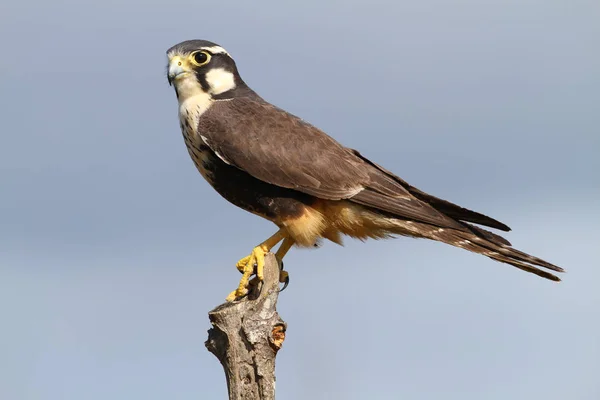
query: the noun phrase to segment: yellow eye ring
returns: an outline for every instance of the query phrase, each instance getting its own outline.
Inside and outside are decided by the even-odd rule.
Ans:
[[[211,54],[205,51],[197,51],[190,54],[189,58],[192,64],[193,64],[198,67],[206,64],[210,61],[211,57]]]

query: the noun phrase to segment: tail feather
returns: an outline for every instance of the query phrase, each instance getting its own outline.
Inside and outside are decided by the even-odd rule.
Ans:
[[[459,246],[476,253],[482,254],[496,261],[508,264],[525,271],[553,281],[561,281],[561,279],[555,275],[515,258],[511,258],[511,257],[492,250],[487,250],[486,247],[471,244],[467,246]]]
[[[557,266],[542,259],[528,254],[512,247],[504,238],[482,229],[471,225],[466,225],[472,230],[469,232],[451,229],[441,229],[424,224],[418,224],[418,229],[421,233],[423,237],[442,242],[476,253],[486,256],[496,261],[508,264],[525,271],[553,281],[561,281],[559,277],[540,268],[543,268],[558,272],[565,272],[562,268]]]
[[[563,269],[540,258],[528,254],[505,244],[498,244],[485,239],[485,237],[476,236],[474,239],[479,246],[492,251],[497,252],[511,259],[528,263],[559,272],[564,272]],[[468,236],[464,239],[469,239]],[[461,235],[462,231],[458,234]]]
[[[496,244],[501,245],[511,246],[511,243],[503,237],[484,229],[468,223],[464,222],[463,221],[463,225],[467,226],[474,234],[492,242]]]

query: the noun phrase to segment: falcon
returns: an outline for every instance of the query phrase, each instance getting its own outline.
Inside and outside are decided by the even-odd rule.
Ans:
[[[168,83],[173,86],[178,102],[180,127],[187,150],[199,172],[220,195],[234,205],[273,222],[278,228],[277,232],[254,248],[249,255],[238,261],[236,266],[243,275],[236,290],[226,297],[229,302],[247,295],[252,274],[262,281],[265,255],[281,242],[275,256],[282,266],[282,259],[292,246],[312,247],[323,238],[341,245],[343,235],[363,240],[405,236],[440,241],[490,258],[553,281],[560,281],[559,277],[545,270],[564,272],[562,268],[513,248],[506,239],[479,226],[510,232],[509,226],[492,218],[421,191],[355,150],[344,146],[311,124],[267,102],[248,86],[240,76],[235,61],[223,47],[207,40],[188,40],[168,48]],[[286,284],[289,278],[287,272],[282,270],[280,280]]]

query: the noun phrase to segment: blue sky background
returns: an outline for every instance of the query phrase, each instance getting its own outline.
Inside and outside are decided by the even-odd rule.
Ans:
[[[329,243],[315,251],[294,250],[285,258],[292,280],[278,307],[290,330],[276,363],[279,399],[555,399],[592,400],[600,399],[600,230],[600,111],[600,4],[596,1],[316,1],[295,2],[117,1],[88,2],[35,0],[0,4],[0,233],[0,398],[8,400],[127,399],[225,399],[225,377],[216,359],[204,349],[209,310],[221,302],[240,277],[233,264],[274,231],[274,226],[223,201],[197,173],[186,151],[177,122],[177,102],[165,76],[165,50],[182,39],[203,38],[222,44],[234,57],[246,82],[266,99],[306,119],[425,191],[495,217],[514,229],[507,237],[517,247],[568,269],[560,285],[440,243],[407,239],[362,243],[348,240],[343,248]]]

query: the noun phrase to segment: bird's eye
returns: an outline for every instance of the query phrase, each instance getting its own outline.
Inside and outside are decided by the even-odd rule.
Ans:
[[[211,57],[209,53],[204,51],[199,51],[192,54],[191,57],[192,62],[197,66],[201,66],[209,62],[210,58]]]

